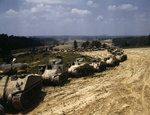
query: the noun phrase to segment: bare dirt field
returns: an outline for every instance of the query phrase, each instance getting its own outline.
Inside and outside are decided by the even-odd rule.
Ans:
[[[120,64],[118,67],[112,68],[100,73],[96,73],[94,76],[90,76],[81,78],[70,79],[70,83],[65,84],[64,86],[56,87],[46,87],[42,89],[46,94],[42,102],[34,109],[26,114],[31,115],[150,115],[150,48],[138,48],[136,49],[126,49],[125,52],[128,56],[128,60]],[[20,113],[16,115],[23,115]]]

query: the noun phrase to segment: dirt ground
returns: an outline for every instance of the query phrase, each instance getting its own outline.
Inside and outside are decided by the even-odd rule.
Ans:
[[[71,79],[70,82],[60,87],[46,87],[42,89],[46,94],[42,102],[34,109],[26,114],[31,115],[150,115],[150,48],[139,48],[137,49],[126,49],[125,52],[128,56],[128,60],[122,63],[117,67],[109,69],[106,71],[99,73],[97,73],[93,76],[91,76],[80,78]],[[16,115],[23,115],[20,113]]]

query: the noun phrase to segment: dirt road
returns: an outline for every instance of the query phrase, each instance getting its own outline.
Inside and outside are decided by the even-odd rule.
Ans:
[[[47,87],[43,89],[43,92],[46,92],[46,96],[44,98],[43,102],[40,103],[35,109],[28,113],[28,115],[85,115],[140,115],[150,115],[150,48],[142,48],[138,49],[126,49],[125,51],[128,56],[128,60],[122,63],[117,67],[108,70],[101,73],[97,73],[93,76],[83,78],[71,79],[70,83],[65,84],[65,86],[59,87]]]

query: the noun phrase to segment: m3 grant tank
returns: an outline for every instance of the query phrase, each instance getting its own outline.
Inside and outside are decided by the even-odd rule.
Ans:
[[[89,65],[89,63],[85,62],[85,58],[83,57],[79,58],[77,58],[75,62],[68,68],[68,73],[73,77],[81,77],[89,75],[92,75],[94,73],[94,69],[93,66]]]
[[[58,56],[54,59],[50,59],[49,61],[49,64],[47,64],[39,65],[39,74],[43,75],[42,76],[43,82],[46,83],[51,84],[55,84],[60,85],[66,81],[67,81],[68,77],[67,71],[65,69],[63,65],[63,61],[62,57]]]
[[[36,99],[37,95],[39,95],[41,90],[42,84],[42,78],[40,75],[34,74],[28,74],[29,68],[28,64],[24,63],[16,63],[14,64],[4,64],[0,65],[0,115],[3,113],[4,113],[4,111],[3,107],[8,108],[6,109],[12,108],[18,111],[19,110],[27,109],[31,105],[33,104],[34,99]]]

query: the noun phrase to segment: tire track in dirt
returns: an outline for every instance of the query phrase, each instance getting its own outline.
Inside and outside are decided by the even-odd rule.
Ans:
[[[149,115],[149,108],[147,107],[147,105],[146,105],[146,101],[145,101],[145,89],[149,82],[149,75],[148,75],[150,71],[148,68],[147,71],[144,74],[143,76],[145,76],[144,80],[143,80],[143,88],[142,88],[142,94],[141,94],[141,98],[142,98],[142,106],[143,106],[143,115]],[[149,68],[149,67],[148,67]]]
[[[70,115],[126,115],[133,115],[150,114],[149,107],[150,109],[150,78],[149,80],[150,74],[150,67],[149,69],[150,62],[149,57],[150,59],[150,48],[140,48],[138,49],[126,49],[125,52],[128,56],[128,60],[122,63],[117,67],[109,69],[101,73],[97,73],[93,76],[83,78],[71,79],[71,82],[61,87],[47,87],[43,88],[43,91],[46,92],[46,96],[39,106],[32,111],[27,114],[30,115],[65,115],[63,114]],[[16,115],[22,115],[21,113]]]

